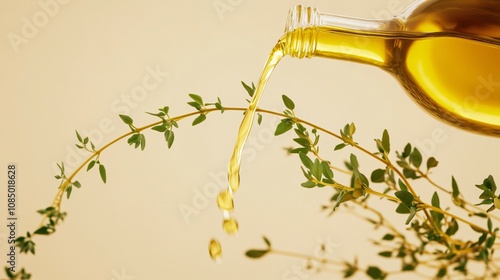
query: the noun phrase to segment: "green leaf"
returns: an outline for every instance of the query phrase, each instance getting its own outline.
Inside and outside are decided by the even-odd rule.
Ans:
[[[394,240],[395,236],[392,234],[385,234],[382,239],[383,240],[390,241]]]
[[[415,265],[406,263],[404,265],[403,263],[402,271],[411,271],[415,270],[416,266],[415,268]]]
[[[290,120],[286,119],[285,120],[281,120],[281,121],[278,125],[275,131],[274,135],[277,136],[282,134],[288,131],[293,128],[293,124]]]
[[[241,83],[251,98],[252,97],[253,97],[255,91],[255,87],[254,83],[252,83],[252,87],[249,86],[242,81],[241,82]]]
[[[411,206],[414,200],[414,196],[408,191],[402,191],[404,190],[395,192],[395,196],[399,198],[403,204],[404,204],[409,207],[410,206]]]
[[[202,97],[196,94],[192,94],[192,93],[188,95],[198,104],[202,106],[203,106],[203,102]]]
[[[192,101],[191,102],[187,102],[187,104],[193,107],[198,110],[201,110],[202,108],[202,107],[199,103]]]
[[[329,179],[333,179],[334,175],[334,174],[328,163],[328,162],[323,161],[321,162],[322,168],[322,172],[325,178]]]
[[[310,181],[307,181],[301,184],[301,186],[305,188],[313,188],[317,186],[318,185],[314,182]]]
[[[383,252],[379,252],[378,255],[384,257],[388,258],[392,257],[392,251],[381,251]]]
[[[126,115],[124,115],[120,114],[119,116],[125,124],[130,125],[134,124],[133,123],[133,122],[132,118]]]
[[[257,259],[262,257],[268,253],[270,251],[268,250],[259,250],[251,249],[253,250],[248,250],[245,254],[247,257]]]
[[[75,130],[77,138],[79,142],[82,142],[82,138],[78,132],[78,131]]]
[[[313,163],[311,170],[312,175],[318,180],[321,180],[323,171],[323,165],[322,167],[320,160],[316,158]]]
[[[271,248],[271,243],[267,237],[263,236],[263,239],[266,244],[268,248]]]
[[[206,114],[201,114],[192,122],[192,126],[194,126],[201,123],[202,122],[206,120]]]
[[[175,120],[171,119],[169,119],[169,123],[175,127],[178,128],[179,127],[177,122]]]
[[[294,102],[288,97],[286,95],[282,95],[282,99],[286,107],[287,108],[291,110],[294,110],[295,106]]]
[[[428,170],[437,166],[438,165],[438,161],[433,157],[430,157],[427,161],[426,165],[427,169]]]
[[[417,178],[417,174],[416,174],[415,170],[408,168],[403,168],[403,175],[407,178],[411,179],[415,179]]]
[[[307,148],[300,147],[302,148],[297,148],[289,150],[287,151],[291,154],[295,153],[296,154],[301,153],[305,154],[309,152],[309,149]]]
[[[222,112],[220,113],[224,113],[225,108],[219,103],[215,103],[215,107],[219,110]]]
[[[490,249],[494,245],[496,237],[497,236],[493,235],[487,239],[485,244],[486,248]]]
[[[82,187],[81,186],[80,182],[79,181],[75,181],[71,184],[74,186],[78,188]]]
[[[87,171],[88,171],[93,168],[96,162],[97,161],[94,160],[90,161],[87,167]]]
[[[72,187],[70,184],[66,189],[67,199],[69,199],[72,191]]]
[[[350,162],[354,169],[355,169],[359,168],[359,164],[357,158],[354,154],[350,154]]]
[[[169,111],[169,107],[167,106],[166,105],[163,109],[159,109],[160,111],[165,113],[165,115],[168,115]]]
[[[457,223],[456,219],[451,219],[451,220],[448,224],[448,229],[447,227],[446,233],[448,236],[452,236],[453,235],[457,232],[459,228],[459,224]]]
[[[437,193],[438,192],[434,192],[434,193],[431,200],[431,205],[437,208],[440,208],[440,202],[439,197]]]
[[[398,184],[401,190],[404,191],[408,191],[408,188],[407,187],[401,179],[398,179]]]
[[[369,276],[373,279],[383,279],[383,273],[379,268],[374,266],[369,266],[366,272],[368,276]]]
[[[140,137],[138,133],[136,134],[134,134],[130,137],[129,138],[127,141],[128,144],[131,145],[137,143],[139,141],[139,137]]]
[[[166,130],[164,134],[165,138],[165,139],[167,143],[168,148],[171,148],[172,144],[173,146],[174,138],[174,132],[171,130]]]
[[[407,219],[405,223],[407,225],[409,224],[416,214],[416,208],[412,206],[411,208],[410,206],[410,214]]]
[[[396,213],[403,214],[409,214],[411,212],[409,208],[409,207],[402,203],[400,203],[397,208],[396,211]]]
[[[410,162],[415,166],[419,168],[422,162],[422,156],[418,149],[416,148],[414,148],[413,151],[410,156]]]
[[[165,132],[166,128],[167,129],[166,125],[157,125],[159,126],[155,126],[150,129],[160,132]]]
[[[47,226],[43,226],[41,227],[34,232],[34,234],[43,235],[48,235],[52,233]]]
[[[104,166],[105,165],[99,164],[99,170],[100,176],[103,182],[106,183],[106,170]]]
[[[354,275],[357,271],[357,267],[355,266],[349,265],[351,264],[346,264],[346,266],[347,266],[345,270],[343,270],[344,274],[344,278],[349,278]]]
[[[336,145],[334,149],[335,151],[338,150],[342,149],[348,145],[344,143],[342,143],[337,145]]]
[[[396,162],[398,165],[399,166],[403,168],[411,168],[410,163],[409,165],[406,161],[402,160],[397,160]]]
[[[146,140],[144,134],[139,134],[140,136],[139,140],[140,139],[141,150],[144,150],[146,145]]]
[[[313,161],[305,154],[303,153],[299,153],[299,157],[302,163],[307,169],[311,169],[313,165]]]
[[[385,176],[386,170],[384,169],[375,169],[371,174],[370,178],[372,182],[376,183],[380,183],[385,181]]]
[[[348,134],[351,138],[353,135],[356,131],[356,127],[354,123],[350,123],[352,124],[349,124],[348,129],[346,132],[346,134]]]
[[[382,143],[384,151],[388,154],[390,151],[390,141],[389,134],[387,130],[388,129],[385,129],[382,136]]]
[[[12,279],[14,279],[15,275],[10,271],[9,267],[5,266],[5,272],[8,277]]]
[[[454,177],[452,175],[452,196],[456,198],[457,197],[460,195],[460,191],[459,190],[458,185]]]
[[[160,108],[160,112],[155,114],[156,113],[146,112],[147,114],[161,118],[162,118],[166,115],[165,113],[161,111],[161,110]]]
[[[294,138],[293,141],[300,145],[304,147],[310,147],[311,145],[311,144],[308,139],[300,138]]]
[[[262,114],[258,113],[257,116],[258,116],[257,121],[258,125],[261,125],[262,121]]]
[[[442,278],[447,275],[447,267],[441,267],[436,275],[436,278]]]
[[[491,192],[495,193],[497,188],[493,177],[490,174],[485,180],[484,178],[483,185],[486,186],[490,191],[491,189]]]
[[[403,158],[407,158],[411,153],[412,148],[411,144],[408,143],[405,147],[403,152],[402,155]]]

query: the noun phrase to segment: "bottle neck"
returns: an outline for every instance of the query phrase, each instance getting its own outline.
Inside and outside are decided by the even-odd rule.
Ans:
[[[285,29],[285,34],[280,41],[285,55],[289,55],[296,58],[313,57],[315,56],[329,58],[343,59],[382,66],[386,65],[389,58],[386,49],[389,40],[388,36],[384,36],[386,32],[400,29],[401,24],[396,19],[386,20],[368,20],[323,14],[319,13],[315,8],[308,7],[296,6],[290,10],[289,15]]]

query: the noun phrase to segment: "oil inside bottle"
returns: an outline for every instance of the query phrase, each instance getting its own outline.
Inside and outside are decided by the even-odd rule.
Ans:
[[[399,17],[384,21],[378,21],[341,18],[347,22],[354,21],[343,26],[317,25],[299,27],[286,32],[285,54],[298,58],[307,57],[318,57],[339,59],[363,63],[378,67],[394,75],[408,93],[421,107],[438,119],[468,131],[487,135],[500,136],[500,64],[500,1],[464,1],[427,0],[418,2]],[[337,19],[328,18],[329,21],[342,21]],[[304,8],[298,11],[306,14]],[[348,26],[357,26],[357,30]]]

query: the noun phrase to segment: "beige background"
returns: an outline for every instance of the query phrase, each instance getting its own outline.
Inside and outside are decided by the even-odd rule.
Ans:
[[[69,169],[82,162],[83,156],[76,154],[74,129],[89,134],[100,147],[128,130],[116,115],[124,113],[132,116],[139,126],[156,120],[143,112],[170,105],[172,116],[189,112],[187,93],[199,93],[208,102],[220,97],[225,106],[246,106],[246,95],[239,81],[256,82],[269,52],[282,33],[288,9],[295,4],[313,5],[326,12],[365,18],[377,18],[396,13],[411,1],[401,0],[274,1],[216,0],[186,1],[93,1],[71,0],[11,1],[1,0],[0,5],[0,111],[1,117],[0,158],[2,195],[1,220],[5,222],[6,166],[10,161],[18,164],[18,232],[34,231],[40,220],[36,210],[48,206],[57,190],[54,163],[64,161]],[[211,114],[203,125],[192,128],[189,120],[181,122],[173,148],[168,150],[160,134],[147,132],[147,147],[143,153],[121,141],[100,156],[108,171],[108,184],[102,184],[96,172],[82,173],[77,178],[82,184],[63,205],[69,216],[56,234],[47,238],[37,237],[37,257],[20,256],[19,264],[34,273],[34,279],[136,279],[332,279],[332,273],[296,272],[303,260],[272,255],[256,262],[243,256],[245,249],[263,246],[261,235],[267,235],[275,247],[314,255],[320,243],[329,240],[329,258],[351,260],[357,254],[363,264],[377,263],[376,250],[367,250],[367,238],[380,238],[385,232],[376,232],[364,222],[341,211],[332,217],[320,212],[320,205],[328,202],[333,191],[326,189],[303,189],[298,159],[287,157],[283,148],[292,145],[291,135],[270,138],[278,119],[265,115],[262,125],[254,128],[243,160],[241,189],[235,198],[236,213],[241,229],[238,237],[225,237],[220,226],[221,214],[215,205],[212,191],[224,188],[225,172],[241,117],[240,113]],[[386,128],[390,131],[394,148],[399,150],[409,141],[422,148],[425,156],[435,156],[441,163],[434,173],[435,180],[449,187],[451,175],[455,175],[463,191],[471,193],[470,201],[478,201],[474,185],[490,174],[499,176],[499,140],[456,130],[433,119],[414,104],[390,75],[376,68],[339,61],[317,59],[301,60],[285,58],[278,67],[268,85],[260,107],[282,111],[281,94],[285,93],[295,101],[297,115],[337,132],[345,123],[355,122],[358,128],[358,142],[374,151],[373,141]],[[207,243],[213,236],[223,243],[224,261],[216,266],[207,255]],[[323,150],[339,167],[351,151],[330,153],[336,142],[323,137]],[[373,161],[360,155],[363,170],[367,172],[378,167]],[[6,248],[6,233],[2,225],[0,244],[2,255]],[[394,204],[381,203],[382,211],[393,212]],[[394,221],[403,229],[404,217],[396,216]],[[429,194],[429,187],[423,184],[420,190],[424,196]],[[182,214],[180,209],[192,209],[191,215]],[[138,92],[145,80],[149,89]],[[12,41],[16,35],[24,37],[23,41]],[[450,204],[443,196],[443,204]]]

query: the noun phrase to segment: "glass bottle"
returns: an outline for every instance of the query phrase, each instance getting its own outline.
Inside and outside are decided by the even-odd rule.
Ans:
[[[424,109],[439,119],[460,128],[488,135],[500,136],[500,0],[417,0],[398,16],[384,20],[367,20],[324,14],[311,7],[296,6],[290,10],[284,34],[278,44],[284,55],[300,58],[318,57],[348,60],[376,66],[393,74],[414,100]]]

